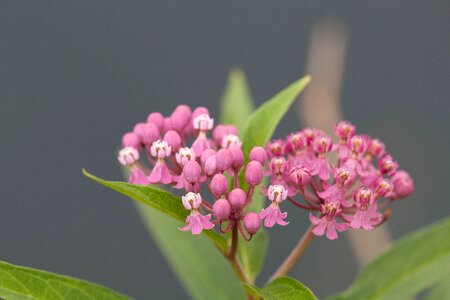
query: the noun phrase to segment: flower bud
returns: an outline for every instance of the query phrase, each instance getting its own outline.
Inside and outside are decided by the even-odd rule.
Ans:
[[[171,121],[170,117],[166,117],[164,120],[164,123],[162,132],[166,132],[170,130],[173,130],[171,123]]]
[[[178,105],[170,117],[171,125],[173,129],[179,132],[182,132],[185,128],[189,124],[191,119],[192,113],[191,109],[186,105]]]
[[[178,151],[181,145],[181,138],[177,132],[173,130],[170,130],[165,133],[164,138],[171,147],[174,152]]]
[[[233,158],[232,157],[231,151],[227,149],[220,149],[216,154],[216,166],[218,171],[222,171],[222,172],[227,170],[231,168]]]
[[[254,212],[249,212],[251,213],[247,213],[244,218],[244,227],[249,234],[252,235],[256,234],[260,227],[260,218],[258,214]]]
[[[201,163],[204,168],[204,164],[205,165],[207,159],[212,156],[216,154],[216,151],[212,149],[205,149],[200,158]]]
[[[207,176],[211,176],[217,172],[216,161],[216,155],[213,154],[213,155],[208,158],[205,163],[204,167],[204,171]]]
[[[141,123],[138,123],[134,126],[133,131],[136,134],[142,139],[142,138],[144,135],[145,131],[145,127],[147,123],[143,122],[139,122]]]
[[[217,219],[220,221],[227,220],[229,217],[231,209],[230,204],[227,199],[219,199],[214,203],[213,208],[213,213],[216,219]]]
[[[245,192],[242,189],[238,188],[234,188],[229,194],[228,199],[235,210],[237,210],[243,207],[246,201],[247,196]]]
[[[141,141],[139,137],[136,133],[132,132],[127,132],[129,133],[124,134],[122,138],[122,146],[125,147],[132,147],[136,149],[139,149],[141,145]]]
[[[393,198],[396,199],[400,199],[408,196],[414,192],[414,184],[412,179],[408,173],[404,171],[399,171],[391,178],[391,182],[393,185]]]
[[[157,126],[153,123],[146,123],[145,126],[142,127],[142,133],[141,137],[142,143],[146,145],[150,145],[154,142],[160,138],[160,132]]]
[[[184,177],[189,183],[193,183],[197,182],[200,178],[201,174],[201,168],[197,161],[193,160],[193,161],[188,162],[183,169],[183,173]]]
[[[250,153],[250,161],[256,161],[260,163],[263,166],[267,159],[267,153],[265,149],[263,147],[257,146],[258,147],[253,147]]]
[[[247,183],[252,187],[257,185],[261,183],[263,178],[263,170],[262,166],[259,162],[255,161],[252,161],[247,164],[245,174],[245,178]]]
[[[164,127],[164,117],[161,113],[157,112],[152,112],[154,113],[150,113],[147,118],[147,123],[153,123],[158,127],[159,131],[163,131]]]
[[[213,131],[212,134],[213,139],[217,146],[221,146],[223,140],[226,135],[232,134],[237,136],[238,134],[237,128],[235,126],[231,125],[222,125],[220,124],[216,126]]]
[[[296,166],[291,169],[290,174],[290,179],[291,183],[297,188],[300,189],[307,185],[310,181],[311,177],[311,173],[308,169],[303,166]]]
[[[230,151],[232,158],[232,163],[231,165],[233,169],[238,170],[243,166],[244,162],[244,156],[243,152],[239,146],[235,145],[230,145],[229,149],[228,150]]]
[[[211,181],[210,187],[212,192],[215,196],[219,196],[225,194],[228,190],[228,181],[226,177],[222,174],[219,173],[219,174],[214,175],[214,176]]]
[[[204,114],[209,116],[210,114],[209,115],[209,110],[205,107],[198,107],[193,111],[192,116],[193,120],[194,119],[200,115]]]

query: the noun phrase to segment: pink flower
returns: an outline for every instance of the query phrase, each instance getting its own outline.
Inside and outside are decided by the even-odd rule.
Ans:
[[[281,226],[285,226],[290,223],[283,220],[287,217],[287,212],[281,213],[277,202],[273,201],[267,208],[263,209],[259,215],[260,220],[264,220],[264,226],[268,227],[269,228],[273,227],[276,223]]]
[[[341,140],[345,140],[345,141],[353,136],[354,136],[355,132],[356,129],[354,125],[348,121],[340,121],[340,122],[334,125],[334,132],[336,136],[338,136]]]
[[[275,140],[268,143],[266,147],[268,154],[273,157],[276,156],[280,156],[284,154],[283,152],[284,146],[283,141],[280,139],[276,140]]]
[[[272,158],[269,165],[269,168],[272,173],[272,183],[279,183],[284,180],[285,175],[288,170],[288,163],[285,158],[281,156],[277,156]]]
[[[270,185],[268,191],[268,197],[272,202],[268,207],[262,210],[259,216],[262,221],[264,218],[264,226],[269,227],[273,227],[276,223],[282,226],[286,226],[289,222],[283,221],[287,216],[287,212],[281,213],[279,207],[279,203],[283,202],[288,196],[288,191],[281,185]]]
[[[208,131],[212,129],[214,125],[214,120],[207,114],[201,114],[199,115],[193,119],[193,128],[204,132]]]
[[[155,183],[170,184],[172,181],[172,176],[167,166],[164,161],[160,162],[161,161],[157,161],[148,178],[149,182],[151,183]]]
[[[321,211],[323,215],[320,219],[310,213],[309,218],[311,222],[315,227],[312,232],[318,236],[323,236],[326,230],[326,235],[328,239],[333,240],[338,238],[336,230],[340,232],[344,231],[348,228],[348,224],[335,222],[335,216],[341,214],[340,203],[335,201],[330,200],[326,200],[324,204],[321,205]]]
[[[239,149],[242,145],[242,143],[237,135],[233,134],[228,134],[224,136],[221,143],[222,148],[229,148],[231,144],[232,145],[235,145],[239,147]]]
[[[166,157],[170,156],[171,152],[171,148],[167,142],[168,141],[162,140],[158,140],[154,142],[153,142],[150,148],[150,154],[154,157],[158,159],[163,159]]]
[[[175,158],[178,164],[182,167],[183,167],[189,162],[195,160],[195,154],[192,149],[191,149],[187,147],[182,147],[184,148],[180,148],[178,152],[175,154]]]
[[[129,179],[128,182],[132,184],[146,185],[150,184],[150,181],[141,169],[135,165],[132,165],[130,169]]]
[[[118,159],[121,164],[125,166],[128,165],[132,165],[136,163],[139,159],[139,152],[133,147],[126,147],[121,150],[120,150],[118,155]]]
[[[201,195],[197,193],[197,194],[190,192],[182,197],[182,202],[185,208],[190,211],[190,215],[186,219],[187,226],[178,229],[185,231],[191,230],[193,235],[200,235],[203,229],[212,229],[214,226],[214,224],[210,222],[211,214],[205,216],[200,213],[197,209],[201,206],[202,200]]]
[[[379,160],[377,164],[379,169],[382,174],[386,174],[388,176],[393,176],[397,170],[398,168],[398,163],[393,159],[391,155],[388,154]]]
[[[343,206],[344,207],[349,207],[352,205],[345,199],[345,195],[346,189],[341,186],[337,184],[334,185],[326,187],[324,191],[320,192],[317,192],[318,196],[323,199],[327,201],[336,202]]]
[[[354,201],[357,211],[353,216],[345,216],[350,221],[350,225],[353,229],[357,229],[362,228],[366,230],[371,230],[374,228],[373,226],[381,222],[382,218],[381,214],[377,212],[377,205],[376,205],[374,192],[369,188],[363,186],[358,188],[354,195]]]

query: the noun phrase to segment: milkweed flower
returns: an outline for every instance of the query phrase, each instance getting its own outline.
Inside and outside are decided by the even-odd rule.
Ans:
[[[212,229],[216,223],[220,232],[238,231],[246,241],[251,239],[261,226],[272,227],[276,225],[287,226],[287,211],[281,210],[280,205],[288,211],[289,205],[308,211],[314,234],[336,240],[339,232],[349,229],[371,230],[385,222],[391,214],[387,207],[399,199],[409,196],[414,190],[414,184],[410,175],[403,170],[380,139],[358,132],[355,125],[347,121],[338,122],[333,128],[336,142],[324,132],[315,128],[306,128],[292,132],[284,138],[277,138],[264,145],[254,146],[248,153],[244,153],[242,140],[236,127],[229,124],[215,124],[207,108],[199,107],[192,109],[186,105],[180,105],[167,117],[158,112],[150,113],[145,121],[136,123],[133,128],[122,136],[122,147],[117,156],[119,163],[129,168],[128,183],[144,185],[155,184],[174,187],[184,193],[180,200],[190,213],[186,220],[187,225],[180,230],[199,234],[206,229]],[[257,213],[249,208],[256,193],[262,193],[271,202]],[[286,199],[290,204],[282,204]]]

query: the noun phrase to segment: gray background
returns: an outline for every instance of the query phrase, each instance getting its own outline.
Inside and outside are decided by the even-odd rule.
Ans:
[[[153,110],[168,114],[178,104],[207,105],[217,117],[220,98],[229,68],[236,65],[245,69],[258,104],[303,74],[311,29],[324,16],[339,16],[348,27],[350,39],[342,95],[345,115],[363,131],[384,139],[393,155],[413,175],[416,185],[415,196],[395,205],[389,225],[395,238],[449,214],[449,173],[450,57],[449,3],[444,1],[295,1],[234,1],[212,3],[208,1],[104,1],[0,1],[0,163],[2,167],[0,219],[0,259],[14,263],[49,270],[95,281],[138,298],[170,299],[187,297],[147,234],[130,202],[124,197],[90,182],[80,174],[81,166],[105,178],[120,179],[115,153],[122,134]],[[306,283],[320,296],[342,289],[349,284],[357,270],[345,234],[338,241],[316,240],[291,274]],[[290,215],[291,225],[282,233],[272,229],[272,246],[261,279],[266,279],[293,245],[307,223],[307,213],[293,211]],[[292,110],[279,127],[280,135],[298,129],[298,123]]]

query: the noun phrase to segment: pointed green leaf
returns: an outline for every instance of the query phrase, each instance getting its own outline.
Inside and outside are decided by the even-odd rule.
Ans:
[[[110,188],[127,196],[144,204],[154,208],[167,215],[180,221],[184,222],[188,213],[181,203],[180,197],[177,197],[163,190],[150,186],[136,185],[123,182],[111,181],[106,181],[91,174],[83,169],[84,175],[98,183]],[[220,250],[224,251],[227,247],[227,243],[225,239],[220,236],[213,230],[206,230],[202,232],[213,241]]]
[[[125,296],[99,285],[82,280],[60,275],[54,273],[23,267],[17,266],[4,262],[0,262],[0,298],[9,300],[42,299],[51,300],[70,299],[91,300],[95,299],[114,300],[130,299]]]
[[[149,232],[153,237],[175,274],[193,299],[203,299],[207,300],[212,299],[246,299],[239,282],[229,264],[225,259],[204,236],[193,236],[177,229],[182,224],[181,222],[167,217],[155,210],[140,203],[136,203],[139,212]]]
[[[271,138],[278,124],[293,103],[298,97],[301,92],[311,80],[311,76],[305,76],[284,89],[278,93],[271,99],[264,103],[253,112],[247,122],[243,137],[243,150],[247,163],[249,154],[252,148],[256,146],[265,146],[266,144]],[[253,200],[252,208],[257,211],[261,209],[263,204],[261,198]],[[245,186],[245,181],[242,175],[241,178],[241,184]]]
[[[226,88],[221,100],[221,124],[231,124],[235,125],[240,133],[242,133],[245,127],[246,121],[254,109],[254,105],[248,84],[245,74],[241,69],[235,68],[230,71]]]
[[[377,258],[363,269],[356,279],[348,289],[333,299],[344,299],[348,300],[357,299],[364,299],[373,300],[377,299],[390,300],[397,300],[408,299],[427,288],[441,281],[450,275],[450,218],[449,218],[408,235],[397,242],[386,252]]]
[[[317,299],[309,288],[305,287],[303,284],[292,278],[288,277],[281,277],[271,282],[261,290],[265,300],[317,300]]]

